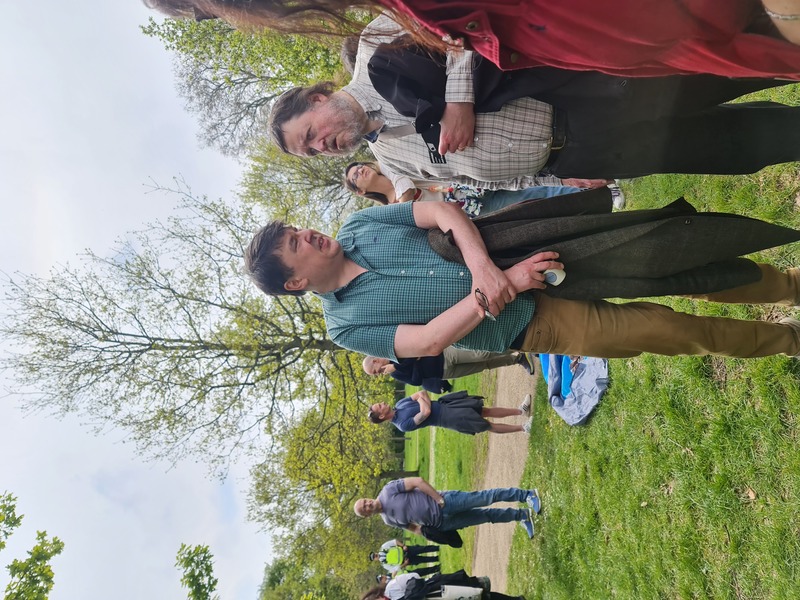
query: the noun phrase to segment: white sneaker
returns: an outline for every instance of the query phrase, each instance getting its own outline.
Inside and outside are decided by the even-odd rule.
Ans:
[[[625,208],[626,204],[626,199],[624,194],[618,184],[618,180],[614,180],[614,183],[607,185],[611,192],[613,205],[614,209],[621,210]]]
[[[531,408],[532,398],[530,394],[526,394],[524,398],[522,403],[520,404],[519,409],[521,410],[523,415],[528,416],[530,415]]]
[[[532,417],[531,417],[523,424],[522,428],[524,433],[530,434],[532,427]]]

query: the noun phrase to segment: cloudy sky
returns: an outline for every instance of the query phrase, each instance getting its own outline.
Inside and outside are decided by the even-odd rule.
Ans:
[[[150,180],[166,183],[181,174],[196,192],[216,197],[230,196],[240,172],[239,165],[197,145],[195,123],[176,94],[169,55],[155,41],[142,35],[138,28],[151,13],[136,0],[48,2],[6,2],[0,22],[0,118],[0,271],[46,274],[53,265],[70,261],[86,247],[102,254],[125,232],[171,212],[175,200],[145,191]],[[186,597],[173,564],[180,543],[211,545],[219,587],[223,600],[254,599],[271,550],[268,538],[245,520],[245,469],[239,466],[224,484],[209,480],[202,465],[145,463],[124,443],[125,431],[111,431],[97,438],[76,420],[57,421],[44,415],[23,415],[15,396],[0,397],[0,489],[14,492],[25,521],[0,556],[0,565],[6,565],[32,547],[38,528],[60,537],[67,546],[53,564],[57,579],[51,600],[132,600]],[[0,588],[8,583],[5,571],[1,570]]]

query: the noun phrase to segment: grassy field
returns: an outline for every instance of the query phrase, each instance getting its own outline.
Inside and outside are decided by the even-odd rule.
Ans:
[[[551,411],[537,414],[533,435],[538,439],[529,458],[523,482],[540,487],[544,508],[533,544],[515,541],[510,569],[510,588],[532,598],[800,598],[800,453],[798,449],[800,402],[800,362],[782,357],[747,361],[711,358],[642,356],[636,359],[611,361],[612,387],[587,427],[569,428]],[[701,210],[736,212],[800,228],[795,201],[800,184],[796,165],[769,168],[756,175],[743,177],[663,176],[625,183],[631,209],[656,207],[682,194]],[[667,303],[680,310],[747,318],[773,319],[793,311],[768,307],[731,307],[674,299]],[[800,264],[798,247],[766,252],[762,258],[784,267]]]
[[[753,360],[645,357],[610,361],[612,386],[587,427],[569,427],[551,411],[537,411],[532,435],[534,440],[522,484],[538,487],[544,500],[533,543],[516,536],[509,569],[509,593],[524,593],[528,599],[680,598],[785,599],[800,598],[800,361],[783,357]],[[624,183],[630,209],[658,207],[682,195],[700,210],[738,213],[800,228],[798,165],[770,167],[755,175],[734,177],[688,176],[656,176]],[[475,447],[465,448],[437,433],[434,456],[437,483],[465,477],[465,467],[481,450]],[[731,307],[674,299],[666,302],[679,310],[744,318],[776,319],[795,310],[770,307]],[[782,267],[800,266],[800,248],[796,246],[766,252],[759,257]],[[771,99],[799,105],[797,86],[772,93]],[[546,406],[543,386],[539,386],[538,406]]]

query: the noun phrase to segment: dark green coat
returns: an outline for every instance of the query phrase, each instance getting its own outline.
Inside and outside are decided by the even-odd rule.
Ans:
[[[490,255],[499,267],[506,268],[537,252],[557,251],[566,273],[566,279],[557,287],[549,286],[544,292],[551,296],[573,299],[632,298],[651,296],[710,293],[758,281],[761,275],[755,263],[739,256],[800,240],[800,232],[754,219],[725,213],[698,213],[683,197],[660,209],[611,212],[611,197],[607,187],[564,196],[526,201],[473,220],[480,231]],[[428,235],[432,248],[449,261],[463,262],[463,257],[448,235],[435,228]]]

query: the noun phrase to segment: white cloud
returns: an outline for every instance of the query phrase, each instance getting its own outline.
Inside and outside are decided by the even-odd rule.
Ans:
[[[169,57],[156,41],[145,37],[137,30],[150,13],[136,2],[100,3],[78,0],[68,3],[10,3],[0,21],[0,73],[4,81],[0,102],[4,130],[0,140],[0,270],[45,273],[56,263],[75,262],[74,256],[89,247],[101,254],[109,252],[114,240],[152,220],[169,215],[175,200],[165,195],[145,193],[150,178],[168,184],[173,176],[182,175],[195,191],[215,197],[228,195],[236,184],[240,166],[208,150],[198,150],[195,123],[175,94]],[[224,484],[207,479],[204,466],[185,462],[170,470],[168,465],[143,463],[118,430],[96,438],[74,419],[59,421],[43,415],[23,416],[12,397],[0,402],[0,486],[16,494],[26,521],[0,556],[0,566],[22,556],[33,544],[36,529],[44,529],[66,542],[64,553],[53,561],[57,580],[51,599],[99,600],[184,597],[173,561],[181,542],[210,545],[223,599],[254,599],[270,551],[268,537],[245,521],[245,469],[240,466]],[[7,580],[1,571],[0,586]]]

